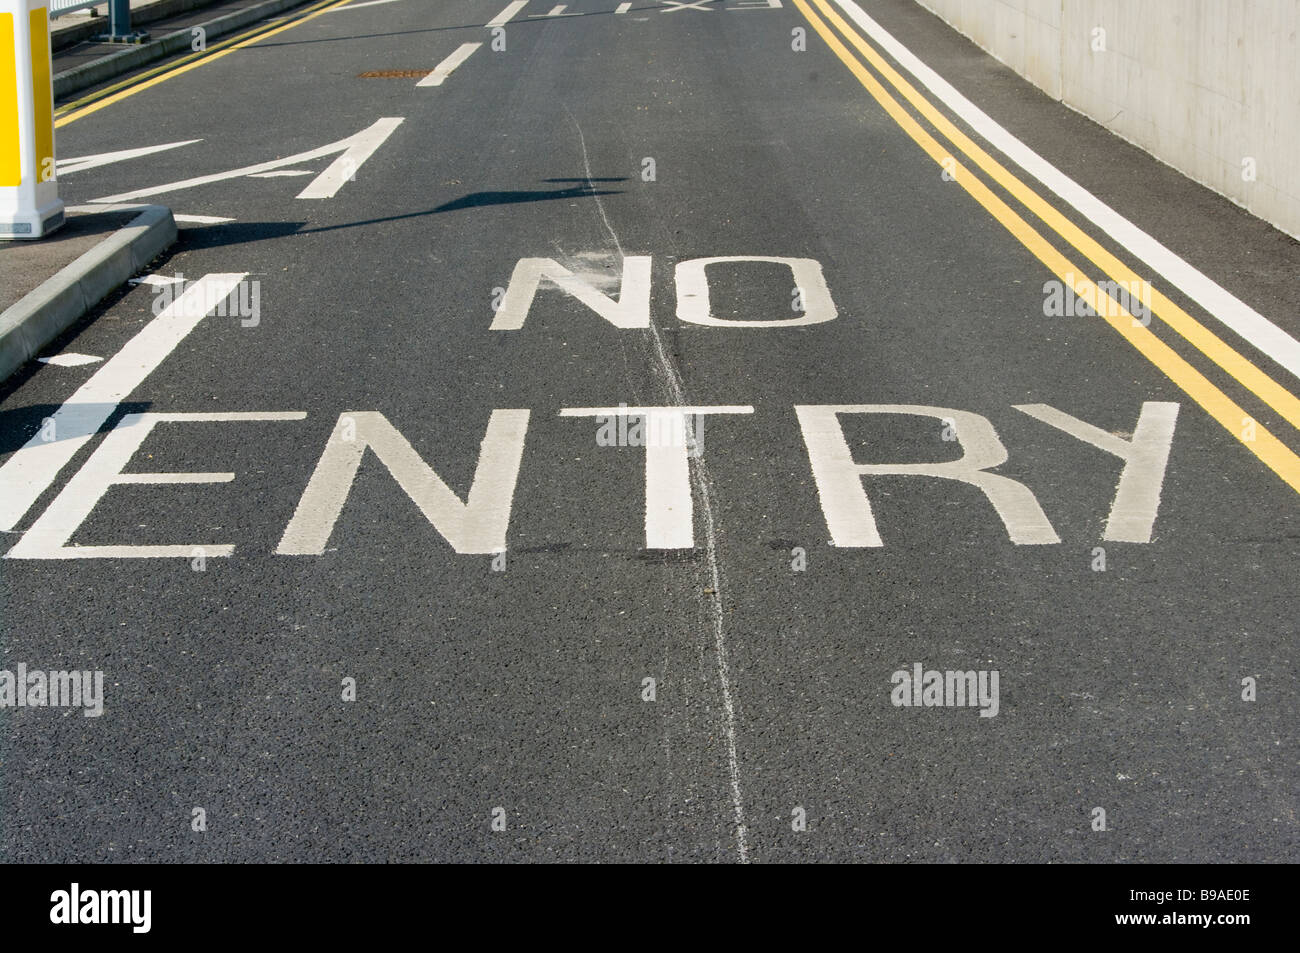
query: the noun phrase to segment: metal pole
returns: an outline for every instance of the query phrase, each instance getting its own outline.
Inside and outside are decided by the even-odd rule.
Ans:
[[[130,15],[130,0],[109,0],[109,33],[94,38],[101,42],[140,44],[148,39],[149,33],[131,30]]]

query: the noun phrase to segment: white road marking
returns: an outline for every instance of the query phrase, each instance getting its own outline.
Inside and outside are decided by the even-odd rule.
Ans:
[[[400,117],[381,120],[351,138],[345,151],[339,156],[295,198],[302,199],[321,199],[333,197],[343,184],[354,179],[357,171],[362,165],[383,143],[397,126],[403,121]]]
[[[966,98],[873,20],[852,0],[835,0],[848,16],[907,71],[972,128],[1019,166],[1084,215],[1087,219],[1206,309],[1211,315],[1296,376],[1300,377],[1300,342],[1268,320],[1042,158]]]
[[[503,26],[516,16],[527,4],[527,0],[513,0],[494,18],[486,24],[486,28],[491,28]]]
[[[183,277],[176,276],[170,277],[151,273],[137,278],[128,279],[128,284],[136,285],[143,284],[156,287],[161,287],[173,285],[184,281]]]
[[[81,157],[56,160],[56,175],[60,176],[130,159],[176,148],[203,141],[196,139],[158,145],[111,152]]]
[[[745,3],[741,3],[731,6],[723,8],[730,11],[760,10],[777,9],[783,8],[781,0],[755,0],[755,2]]]
[[[348,412],[341,415],[278,546],[276,554],[322,555],[344,506],[367,448],[371,450],[428,520],[458,553],[491,554],[505,551],[510,514],[530,414],[529,410],[509,409],[492,411],[467,499],[464,504],[397,429],[379,412]]]
[[[1124,464],[1103,536],[1104,540],[1149,543],[1158,509],[1179,407],[1177,402],[1144,402],[1131,439],[1126,440],[1044,404],[1014,405],[1016,409],[1097,448],[1120,458]]]
[[[349,4],[344,6],[333,8],[324,12],[341,12],[390,3],[399,2],[399,0],[367,0],[367,2]]]
[[[65,208],[65,212],[88,213],[99,213],[111,211],[127,211],[146,208],[146,203],[115,203],[101,204],[97,203],[84,205],[69,206]],[[173,213],[173,219],[178,224],[220,224],[235,221],[234,218]]]
[[[988,419],[977,414],[945,408],[914,405],[796,405],[795,412],[800,424],[823,511],[835,547],[877,547],[884,546],[861,478],[866,475],[904,475],[942,478],[970,484],[981,490],[1002,519],[1011,541],[1019,545],[1055,544],[1061,541],[1031,491],[1023,483],[990,471],[1006,462],[1009,456]],[[857,414],[893,414],[932,417],[952,425],[963,454],[960,459],[939,463],[907,464],[860,464],[854,460],[837,415]]]
[[[10,531],[51,484],[62,469],[140,383],[172,352],[177,345],[234,290],[247,273],[208,274],[188,288],[112,357],[53,414],[46,425],[0,467],[0,530]]]
[[[670,8],[659,11],[663,14],[689,9],[691,9],[701,12],[710,12],[711,8],[707,8],[702,5],[709,0],[695,0],[695,3],[688,0],[681,2],[677,0],[660,0]]]
[[[646,496],[644,526],[646,549],[690,549],[694,547],[693,506],[689,464],[689,440],[668,440],[646,442],[645,492]],[[753,406],[673,406],[662,407],[566,408],[560,410],[560,416],[617,418],[622,417],[643,418],[647,433],[687,435],[690,427],[688,417],[709,414],[753,414]]]
[[[614,10],[615,14],[626,14],[632,5],[631,2],[623,2]]]
[[[189,558],[200,552],[205,556],[228,557],[236,548],[231,544],[193,544],[148,546],[118,545],[68,546],[69,540],[113,485],[199,484],[233,481],[234,473],[165,472],[161,473],[122,472],[154,427],[160,422],[288,421],[305,419],[305,412],[235,413],[147,413],[126,415],[104,439],[97,449],[5,558],[22,559],[133,558]]]
[[[684,322],[717,327],[746,327],[750,328],[803,326],[831,321],[838,316],[819,262],[813,259],[760,256],[723,256],[686,260],[678,263],[675,270],[677,293],[677,317]],[[793,287],[800,290],[804,308],[803,313],[795,318],[767,320],[738,320],[717,318],[712,315],[706,267],[712,263],[759,262],[785,264],[792,272]]]
[[[38,358],[38,362],[61,367],[72,367],[95,363],[102,361],[102,357],[71,352],[65,352],[55,356]]]
[[[93,200],[96,205],[112,203],[126,203],[132,200],[287,167],[340,152],[344,153],[300,194],[298,198],[324,198],[332,196],[343,183],[351,179],[364,160],[370,156],[404,120],[400,117],[384,117],[350,137],[307,152],[254,165],[104,197]]]
[[[232,218],[174,213],[173,218],[177,224],[218,224],[230,222],[236,220]]]
[[[436,66],[434,70],[417,83],[417,87],[440,86],[451,73],[483,44],[478,42],[469,42],[463,44]]]
[[[265,178],[286,177],[304,176],[313,174],[312,170],[294,169],[288,170],[277,170],[268,172],[252,173],[247,177]]]
[[[518,330],[522,328],[541,280],[548,280],[618,328],[647,328],[650,324],[651,256],[625,256],[623,260],[622,287],[617,302],[608,297],[587,281],[552,259],[546,258],[519,259],[513,271],[505,294],[490,326],[490,330]]]
[[[711,597],[708,601],[713,620],[713,636],[729,771],[737,851],[740,863],[748,863],[747,825],[740,776],[734,702],[729,673],[728,655],[725,636],[725,612],[723,604],[723,577],[718,558],[713,499],[713,485],[706,461],[702,454],[690,470],[699,495],[704,526],[705,550],[710,574]],[[659,368],[674,404],[680,406],[686,405],[684,386],[680,374],[668,355],[659,330],[652,320],[648,326]],[[566,111],[578,134],[588,184],[592,185],[593,175],[588,152],[580,125],[566,106]],[[593,195],[596,205],[620,257],[627,257],[598,195]]]

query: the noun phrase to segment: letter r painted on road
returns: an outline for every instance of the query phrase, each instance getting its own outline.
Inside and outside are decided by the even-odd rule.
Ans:
[[[935,477],[967,483],[981,489],[1001,518],[1012,541],[1017,544],[1053,544],[1061,542],[1031,491],[1021,482],[987,471],[1008,461],[1008,454],[989,421],[978,414],[946,408],[915,405],[795,405],[824,514],[835,547],[875,547],[884,546],[861,478],[871,475],[906,475]],[[964,453],[960,459],[943,463],[913,464],[861,464],[854,462],[837,415],[846,414],[895,414],[925,416],[951,422]]]

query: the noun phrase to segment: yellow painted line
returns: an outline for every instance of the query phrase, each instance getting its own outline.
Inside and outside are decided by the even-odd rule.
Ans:
[[[333,0],[292,21],[231,45],[221,50],[204,54],[192,61],[176,67],[91,104],[68,113],[57,120],[55,125],[60,128],[81,118],[176,76],[221,58],[231,53],[302,24],[334,8],[349,3],[353,0]]]
[[[1088,302],[1099,304],[1107,298],[1078,268],[936,141],[850,52],[831,29],[809,6],[807,0],[793,0],[795,5],[841,61],[894,120],[936,163],[954,173],[957,182],[1055,275]],[[1117,301],[1113,307],[1104,305],[1093,309],[1143,355],[1295,491],[1300,494],[1300,458],[1176,352],[1132,317]]]
[[[17,69],[13,13],[0,13],[0,117],[5,117],[0,142],[0,187],[17,187],[21,185],[21,162],[19,116],[17,88]]]
[[[64,103],[56,109],[55,116],[60,117],[91,103],[96,102],[115,92],[143,81],[157,75],[174,69],[182,65],[208,56],[231,45],[275,27],[273,24],[263,22],[248,30],[222,40],[209,46],[205,50],[193,53],[131,76],[117,83],[97,89],[84,97]],[[297,13],[309,13],[330,1],[323,0],[316,6],[298,10]]]
[[[29,10],[30,46],[33,80],[33,112],[35,139],[35,174],[37,182],[44,182],[54,177],[54,156],[53,101],[51,79],[51,50],[48,11],[44,6]]]
[[[884,78],[891,84],[941,133],[976,163],[981,169],[1114,280],[1128,288],[1140,283],[1147,288],[1151,286],[971,140],[897,72],[873,47],[824,0],[814,0],[817,6]],[[1292,426],[1300,429],[1300,399],[1290,392],[1156,289],[1150,288],[1149,308],[1169,326],[1235,379],[1276,411]]]

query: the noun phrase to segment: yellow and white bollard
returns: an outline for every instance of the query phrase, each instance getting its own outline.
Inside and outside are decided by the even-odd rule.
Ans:
[[[64,222],[64,207],[56,192],[51,46],[47,0],[0,0],[0,240],[40,238]]]

